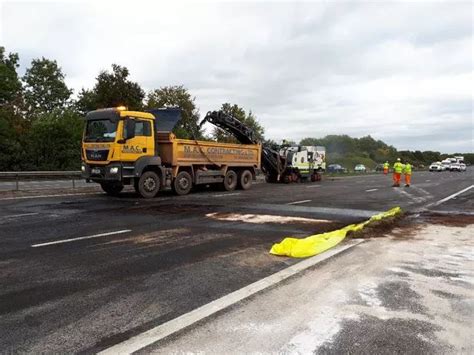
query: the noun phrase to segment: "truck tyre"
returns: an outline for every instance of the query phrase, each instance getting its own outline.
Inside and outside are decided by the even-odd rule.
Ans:
[[[101,183],[101,187],[105,193],[106,192],[108,195],[113,196],[117,196],[122,191],[124,187],[122,184],[118,183]]]
[[[239,189],[246,190],[247,190],[251,187],[253,178],[252,173],[248,170],[244,170],[239,173],[238,181],[238,185]]]
[[[152,198],[156,196],[160,188],[160,178],[156,172],[152,171],[146,171],[140,176],[138,183],[138,191],[142,197],[147,198]]]
[[[238,177],[235,171],[231,170],[228,170],[224,178],[223,186],[226,191],[234,191],[237,186],[238,181]]]
[[[185,195],[189,193],[193,185],[192,178],[190,174],[186,171],[182,171],[177,174],[177,175],[175,179],[173,180],[172,187],[173,192],[177,195]]]

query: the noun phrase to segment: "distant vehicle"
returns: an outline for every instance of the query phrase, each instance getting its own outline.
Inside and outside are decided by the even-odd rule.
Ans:
[[[382,164],[377,164],[375,168],[375,171],[379,172],[384,170],[384,165]]]
[[[452,162],[453,163],[450,159],[446,159],[441,162],[443,169],[441,170],[445,171],[443,170],[447,170],[449,171],[451,167]]]
[[[329,164],[327,168],[327,172],[334,173],[345,173],[347,171],[346,168],[345,168],[339,164]]]
[[[460,163],[460,167],[461,171],[466,171],[466,164],[462,163]]]
[[[450,171],[456,171],[461,172],[461,167],[459,163],[452,163],[450,166]]]
[[[442,164],[440,163],[442,162],[433,162],[429,167],[429,171],[435,171],[439,172],[444,170],[444,168]]]
[[[456,161],[456,162],[460,163],[464,163],[464,156],[454,156],[454,158]]]
[[[363,164],[357,164],[354,169],[355,172],[366,172],[367,169],[366,168]]]
[[[294,182],[309,179],[312,181],[320,181],[320,172],[327,170],[326,169],[326,163],[325,158],[326,154],[325,147],[319,146],[287,146],[281,148],[279,154],[286,159],[287,163],[283,178],[285,182]]]

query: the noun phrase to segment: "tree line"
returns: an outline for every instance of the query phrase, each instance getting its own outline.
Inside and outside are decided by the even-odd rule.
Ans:
[[[80,168],[80,148],[84,122],[82,118],[88,111],[109,107],[125,106],[132,110],[142,110],[169,106],[180,107],[182,112],[182,119],[173,130],[178,138],[192,138],[225,142],[236,142],[233,137],[217,128],[213,129],[210,135],[206,135],[199,126],[200,114],[194,98],[185,87],[179,85],[162,87],[146,93],[137,82],[130,81],[128,68],[113,63],[110,70],[104,70],[99,73],[93,87],[89,89],[82,88],[75,96],[72,89],[66,85],[64,73],[56,61],[44,57],[32,60],[24,75],[19,77],[19,53],[6,53],[5,47],[0,47],[0,171],[35,170],[75,170]],[[220,109],[244,122],[252,128],[262,140],[264,131],[251,111],[247,112],[236,104],[224,103]]]
[[[225,142],[236,142],[232,136],[216,127],[207,136],[199,126],[201,116],[194,98],[186,88],[180,85],[165,86],[146,92],[138,83],[131,80],[129,70],[123,66],[112,64],[111,69],[100,71],[92,88],[83,88],[75,95],[72,89],[67,86],[64,73],[56,61],[42,57],[32,60],[23,76],[19,76],[19,53],[7,53],[4,47],[0,47],[0,171],[41,170],[77,170],[80,166],[80,148],[84,122],[82,118],[86,112],[100,108],[122,106],[126,106],[131,110],[141,110],[169,106],[181,107],[182,119],[173,130],[178,138],[192,138]],[[300,143],[306,145],[325,145],[330,158],[346,157],[356,154],[374,161],[380,161],[393,158],[401,154],[408,157],[414,161],[427,163],[442,158],[439,152],[397,152],[395,148],[368,137],[357,139],[346,136],[329,136],[320,139],[306,138]],[[219,109],[233,116],[252,128],[260,140],[264,141],[264,130],[251,110],[247,112],[237,104],[223,103]]]
[[[353,138],[347,135],[329,135],[323,138],[305,138],[299,143],[302,145],[320,145],[326,147],[327,159],[329,163],[338,163],[345,166],[346,168],[351,169],[357,164],[363,164],[370,168],[374,168],[378,164],[383,163],[387,161],[393,164],[398,157],[405,162],[407,161],[417,167],[427,166],[433,162],[457,155],[464,156],[466,162],[471,164],[474,163],[474,154],[468,153],[443,154],[436,151],[420,151],[398,150],[394,147],[380,140],[375,139],[369,135],[361,138]]]

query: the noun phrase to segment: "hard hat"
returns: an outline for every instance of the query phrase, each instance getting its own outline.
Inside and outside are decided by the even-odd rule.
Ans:
[[[399,158],[397,158],[397,161],[401,161],[401,159]]]

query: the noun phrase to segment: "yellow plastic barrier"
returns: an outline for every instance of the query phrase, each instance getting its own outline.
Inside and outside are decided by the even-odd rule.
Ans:
[[[401,207],[395,207],[390,210],[373,216],[368,220],[361,223],[349,225],[341,229],[325,233],[310,236],[303,239],[291,238],[285,238],[282,242],[274,244],[269,252],[275,255],[288,256],[298,258],[303,258],[316,255],[325,251],[333,247],[342,241],[350,231],[355,232],[362,230],[367,225],[373,222],[398,215],[402,212]]]

